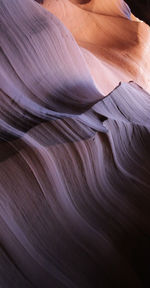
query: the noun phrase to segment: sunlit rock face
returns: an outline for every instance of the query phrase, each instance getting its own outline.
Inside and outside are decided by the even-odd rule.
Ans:
[[[145,288],[150,286],[149,269],[150,245],[150,93],[150,27],[134,16],[125,2],[120,0],[93,0],[89,1],[49,0],[42,1],[24,0],[0,0],[1,27],[0,32],[1,45],[0,94],[0,265],[0,288],[100,288],[125,288],[129,287]]]
[[[73,35],[81,49],[84,57],[98,89],[105,95],[112,91],[120,81],[128,81],[133,80],[148,91],[150,91],[150,61],[148,61],[150,52],[150,29],[146,24],[141,22],[132,15],[130,9],[124,1],[116,0],[103,0],[99,1],[95,0],[89,1],[85,4],[78,4],[83,1],[55,0],[44,0],[44,7],[61,20]]]
[[[148,24],[150,24],[150,1],[148,0],[126,0],[125,2],[129,5],[132,11],[135,15],[136,16],[147,23]],[[84,4],[89,2],[92,0],[69,0],[73,3]],[[34,0],[37,1],[39,3],[43,4],[44,0]]]

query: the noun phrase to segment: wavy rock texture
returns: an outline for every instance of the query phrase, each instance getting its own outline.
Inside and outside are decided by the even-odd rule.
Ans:
[[[148,91],[150,91],[150,48],[149,44],[150,30],[146,24],[138,21],[131,13],[124,1],[100,1],[96,0],[86,1],[45,1],[43,7],[31,0],[0,0],[1,24],[0,36],[1,42],[0,141],[0,288],[42,288],[78,288],[149,287],[150,225],[150,99]],[[121,83],[120,82],[131,80],[138,82]]]

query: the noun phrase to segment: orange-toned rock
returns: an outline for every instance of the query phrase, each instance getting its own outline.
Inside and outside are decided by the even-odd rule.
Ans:
[[[96,0],[88,1],[88,3],[76,6],[74,4],[82,1],[74,1],[74,3],[69,3],[72,1],[66,0],[44,0],[44,7],[58,17],[65,25],[73,35],[79,46],[84,48],[96,56],[96,59],[85,51],[86,57],[89,67],[98,86],[105,95],[112,90],[121,81],[128,81],[133,80],[139,84],[148,91],[150,91],[150,30],[149,26],[132,16],[129,8],[125,2],[121,0],[101,0],[103,1]],[[113,73],[115,77],[111,77]]]

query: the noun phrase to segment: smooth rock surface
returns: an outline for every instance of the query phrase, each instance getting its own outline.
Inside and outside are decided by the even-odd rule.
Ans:
[[[150,28],[145,24],[134,18],[124,1],[91,1],[45,0],[44,7],[32,0],[0,0],[1,27],[0,32],[1,49],[0,56],[1,61],[0,76],[1,91],[0,98],[0,269],[0,287],[5,288],[123,288],[131,287],[142,288],[149,287],[150,227],[150,96],[148,92],[150,88],[150,48],[149,44]]]

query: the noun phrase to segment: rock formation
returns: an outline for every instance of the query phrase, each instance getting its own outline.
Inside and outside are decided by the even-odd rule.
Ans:
[[[142,288],[149,287],[150,227],[150,62],[150,27],[134,16],[125,2],[121,0],[93,0],[89,1],[47,0],[41,5],[32,0],[0,0],[1,27],[0,32],[1,45],[0,94],[0,259],[0,287],[5,288],[123,288],[131,287]]]

